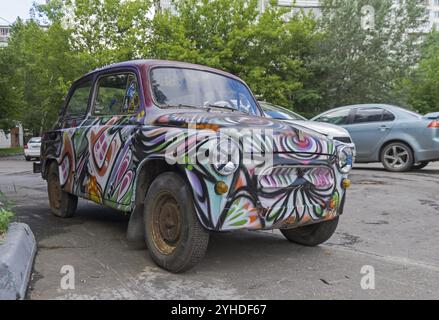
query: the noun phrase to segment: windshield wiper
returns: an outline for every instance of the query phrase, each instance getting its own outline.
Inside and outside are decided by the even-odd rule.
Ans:
[[[210,108],[217,108],[230,110],[243,113],[246,113],[233,107],[222,105],[206,104],[205,107]]]
[[[160,107],[165,108],[189,108],[193,109],[194,108],[198,108],[197,106],[186,104],[164,104],[160,105]]]

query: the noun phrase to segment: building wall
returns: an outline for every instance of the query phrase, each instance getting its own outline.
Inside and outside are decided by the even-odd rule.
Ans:
[[[2,130],[0,130],[0,148],[23,147],[23,129],[21,125],[18,125],[20,126],[10,129],[10,133],[6,133]]]
[[[0,47],[8,46],[7,45],[7,44],[10,34],[11,27],[9,26],[4,25],[0,25]]]

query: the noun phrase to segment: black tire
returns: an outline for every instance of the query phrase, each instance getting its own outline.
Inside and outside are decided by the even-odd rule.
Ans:
[[[426,167],[427,165],[428,167],[429,162],[427,161],[422,162],[416,163],[412,166],[412,170],[420,170]]]
[[[52,214],[58,217],[64,218],[68,218],[73,217],[76,211],[78,200],[77,196],[71,194],[62,190],[60,185],[58,164],[54,160],[49,166],[47,178],[47,185],[49,201],[49,204]]]
[[[25,156],[25,160],[27,161],[31,161],[31,157],[27,156]]]
[[[199,221],[194,207],[192,194],[187,184],[177,173],[168,172],[160,175],[154,180],[149,188],[145,199],[144,210],[145,239],[151,257],[157,265],[171,272],[176,273],[187,271],[200,261],[204,257],[209,241],[209,234],[203,227]]]
[[[290,241],[298,244],[311,247],[316,246],[325,242],[333,235],[336,230],[339,221],[339,217],[336,217],[335,219],[314,224],[293,229],[281,229],[281,233]]]
[[[382,163],[386,170],[393,172],[405,172],[411,170],[414,163],[413,151],[411,149],[408,145],[402,142],[394,142],[387,145],[382,149],[380,157]]]

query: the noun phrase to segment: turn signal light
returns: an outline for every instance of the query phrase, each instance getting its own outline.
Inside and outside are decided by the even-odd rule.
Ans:
[[[348,189],[351,185],[351,181],[348,179],[343,179],[342,184],[342,185],[344,189]]]
[[[227,184],[222,181],[220,181],[215,184],[215,192],[219,195],[220,195],[224,194],[228,192],[228,188]]]
[[[439,128],[439,120],[435,120],[433,121],[429,124],[428,128]]]

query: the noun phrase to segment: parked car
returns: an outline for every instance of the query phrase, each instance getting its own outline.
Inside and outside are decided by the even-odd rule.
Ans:
[[[327,123],[321,123],[313,121],[308,120],[304,117],[286,108],[263,101],[258,101],[263,111],[265,116],[269,118],[274,119],[285,121],[294,124],[304,126],[308,128],[316,131],[343,143],[353,149],[354,157],[355,155],[355,144],[353,143],[349,133],[347,130],[339,126]]]
[[[41,141],[41,137],[32,137],[24,147],[24,154],[26,161],[30,161],[33,158],[39,159],[40,157]]]
[[[228,73],[202,66],[170,61],[138,60],[111,65],[89,73],[73,83],[53,130],[43,135],[41,165],[34,168],[47,180],[49,203],[53,214],[60,217],[70,217],[74,215],[79,197],[131,214],[127,234],[130,240],[145,239],[151,257],[160,266],[172,272],[181,272],[190,268],[202,258],[207,248],[209,233],[241,229],[279,229],[288,240],[304,245],[313,246],[324,242],[334,233],[345,202],[345,190],[349,185],[351,149],[304,127],[264,118],[258,104],[250,90],[242,80]],[[233,132],[240,140],[229,139]],[[228,136],[221,141],[224,132]],[[209,158],[212,153],[219,157]],[[272,139],[267,139],[270,131]]]
[[[341,107],[326,112],[312,119],[321,122],[335,124],[343,127],[348,130],[356,146],[356,162],[368,163],[375,162],[382,162],[385,168],[390,171],[401,172],[413,169],[422,169],[430,162],[439,160],[439,121],[433,115],[424,117],[414,112],[396,106],[381,104],[364,104]]]

